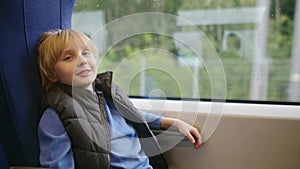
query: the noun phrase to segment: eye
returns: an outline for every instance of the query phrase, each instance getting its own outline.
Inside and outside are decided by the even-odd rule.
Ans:
[[[84,50],[82,53],[83,56],[88,56],[92,54],[91,51],[87,50]]]
[[[73,59],[75,57],[71,55],[67,55],[62,59],[65,61],[69,61]]]

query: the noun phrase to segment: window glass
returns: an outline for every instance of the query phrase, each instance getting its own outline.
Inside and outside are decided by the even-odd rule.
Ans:
[[[96,0],[77,0],[72,19],[73,28],[77,29],[87,34],[96,44],[100,51],[99,72],[111,69],[114,73],[114,81],[126,92],[131,96],[160,98],[199,99],[219,99],[223,100],[296,102],[300,102],[300,47],[300,2],[292,0],[202,0],[193,1],[187,0],[174,1],[160,0],[112,0],[108,1]]]

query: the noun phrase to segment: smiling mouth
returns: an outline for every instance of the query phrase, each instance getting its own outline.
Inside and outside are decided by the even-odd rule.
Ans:
[[[84,71],[79,71],[81,72],[75,74],[78,76],[83,77],[90,75],[91,71],[92,70],[82,70]]]

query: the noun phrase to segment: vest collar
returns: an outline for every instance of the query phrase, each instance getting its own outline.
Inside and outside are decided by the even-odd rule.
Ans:
[[[112,94],[111,89],[112,91],[112,82],[113,72],[109,71],[106,71],[106,72],[98,74],[95,80],[95,85],[94,83],[96,91],[102,91],[106,97],[107,97],[111,98]]]

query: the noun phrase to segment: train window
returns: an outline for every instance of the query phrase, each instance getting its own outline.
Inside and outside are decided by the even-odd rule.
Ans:
[[[292,0],[224,0],[215,1],[209,0],[199,0],[195,1],[183,0],[178,1],[118,0],[103,1],[99,0],[77,0],[72,19],[73,27],[89,35],[98,47],[100,52],[99,71],[110,70],[114,72],[114,81],[131,96],[157,98],[196,99],[246,101],[296,103],[300,102],[300,47],[300,2]]]

